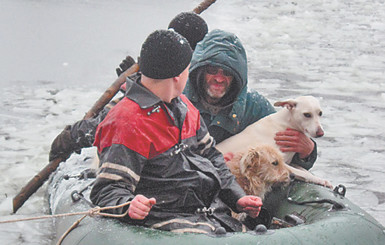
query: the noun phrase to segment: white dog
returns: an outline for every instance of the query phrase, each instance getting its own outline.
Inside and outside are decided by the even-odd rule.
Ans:
[[[320,119],[322,112],[320,105],[317,99],[312,96],[302,96],[297,98],[281,102],[276,102],[273,106],[280,106],[284,108],[277,112],[269,115],[250,125],[241,132],[225,140],[215,147],[224,154],[229,153],[245,152],[251,147],[255,147],[262,144],[268,144],[274,146],[279,149],[275,142],[274,138],[277,132],[284,131],[289,128],[302,132],[309,137],[320,137],[324,135],[324,132],[320,123]],[[333,187],[328,181],[318,178],[299,166],[294,167],[289,166],[292,173],[296,175],[296,178],[307,182],[311,182],[329,187]],[[288,164],[290,163],[295,153],[293,152],[284,152],[284,161]]]

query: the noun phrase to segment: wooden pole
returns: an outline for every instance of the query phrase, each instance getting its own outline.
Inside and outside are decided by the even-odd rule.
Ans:
[[[202,1],[196,8],[194,8],[193,12],[197,14],[200,14],[214,3],[217,1],[215,0],[206,0]]]
[[[50,162],[24,186],[21,190],[13,199],[13,213],[15,213],[24,203],[28,198],[40,188],[49,177],[51,173],[53,173],[64,159],[60,158],[56,158]],[[104,107],[115,95],[119,90],[122,84],[126,81],[126,77],[138,71],[140,67],[135,63],[128,69],[122,73],[102,95],[95,103],[91,109],[87,112],[83,119],[87,119],[92,117],[98,114]]]
[[[93,117],[97,115],[104,107],[116,94],[119,90],[122,85],[126,80],[126,77],[138,71],[139,70],[139,66],[136,62],[128,69],[121,74],[118,78],[104,93],[95,103],[92,108],[88,111],[84,117],[84,119],[92,118]]]

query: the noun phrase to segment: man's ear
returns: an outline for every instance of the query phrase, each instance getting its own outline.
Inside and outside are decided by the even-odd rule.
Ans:
[[[181,74],[180,75],[173,77],[173,81],[177,83],[178,82],[179,82]]]

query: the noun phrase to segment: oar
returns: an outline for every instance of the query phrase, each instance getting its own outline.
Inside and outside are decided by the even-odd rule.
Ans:
[[[133,65],[121,74],[118,78],[104,93],[95,103],[92,108],[88,111],[84,117],[84,119],[92,118],[93,117],[97,115],[103,109],[105,105],[110,102],[110,101],[116,94],[119,90],[122,85],[126,80],[126,76],[127,77],[133,74],[139,70],[139,65],[135,62]]]
[[[217,1],[215,0],[205,0],[201,2],[193,11],[194,13],[199,14],[200,14],[214,3]]]
[[[57,158],[53,160],[29,181],[13,199],[13,214],[23,205],[26,200],[41,187],[51,174],[56,170],[59,165],[65,159]],[[95,103],[92,108],[88,111],[84,117],[84,119],[90,118],[98,114],[104,107],[115,95],[119,90],[122,84],[126,81],[126,77],[138,71],[140,67],[135,63],[128,69],[122,73],[102,95]]]
[[[40,188],[52,173],[56,170],[60,163],[65,159],[58,158],[49,162],[49,164],[44,168],[29,181],[13,199],[13,213],[16,213],[19,208],[23,205],[28,198]],[[118,78],[104,93],[87,113],[83,119],[87,119],[92,117],[98,114],[104,107],[115,95],[119,90],[121,86],[125,81],[127,76],[131,75],[139,70],[138,64],[133,64],[130,68],[123,72]],[[203,0],[197,7],[193,9],[193,13],[199,14],[201,13],[214,3],[217,1],[215,0]]]

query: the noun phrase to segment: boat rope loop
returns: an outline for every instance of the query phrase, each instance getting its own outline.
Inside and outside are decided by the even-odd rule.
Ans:
[[[84,192],[90,188],[94,183],[96,181],[93,181],[84,188],[82,190],[78,191],[76,190],[71,193],[71,198],[74,203],[79,202],[77,201],[82,200],[86,203],[92,208],[97,207],[87,199],[84,197],[83,192]]]
[[[288,188],[287,195],[286,197],[288,202],[293,203],[299,205],[311,204],[318,203],[328,203],[333,205],[332,208],[332,210],[341,210],[346,209],[345,205],[334,200],[328,199],[311,200],[307,201],[301,201],[301,202],[293,200],[290,196],[291,189],[293,185],[294,181],[292,181],[289,186]]]
[[[77,201],[82,200],[86,203],[92,208],[96,207],[95,205],[85,198],[83,194],[81,193],[83,192],[79,192],[75,190],[71,194],[71,198],[73,202],[79,202]]]
[[[345,197],[346,191],[346,187],[344,185],[340,184],[341,185],[336,186],[333,191],[338,194],[344,197]]]

